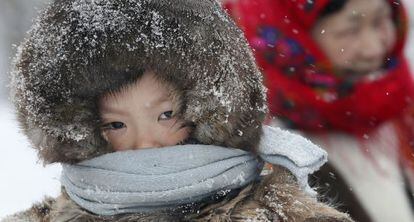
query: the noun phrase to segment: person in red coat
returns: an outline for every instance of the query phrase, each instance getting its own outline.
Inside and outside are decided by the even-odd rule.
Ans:
[[[303,133],[328,151],[330,164],[320,173],[316,175],[317,181],[324,191],[357,221],[414,221],[413,213],[414,199],[412,193],[414,183],[412,141],[414,137],[412,131],[414,124],[412,120],[414,85],[407,61],[403,53],[407,31],[407,16],[402,2],[393,0],[237,0],[224,2],[224,6],[244,31],[265,77],[268,90],[268,103],[273,118],[269,124],[295,129]]]

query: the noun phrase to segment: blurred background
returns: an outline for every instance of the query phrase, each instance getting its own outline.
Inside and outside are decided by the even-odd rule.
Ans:
[[[48,0],[0,0],[0,121],[1,125],[0,130],[1,145],[0,164],[0,219],[7,215],[30,207],[32,203],[39,201],[46,195],[56,196],[60,191],[59,178],[60,166],[54,165],[44,168],[42,164],[38,162],[36,154],[30,147],[26,139],[19,131],[13,112],[13,108],[8,100],[8,73],[11,59],[14,55],[16,50],[16,45],[20,43],[23,39],[38,11],[47,4]]]
[[[31,149],[26,139],[20,132],[13,113],[13,108],[8,99],[8,92],[7,87],[10,62],[14,55],[16,50],[16,46],[22,41],[25,35],[38,11],[47,4],[48,0],[0,0],[0,122],[2,127],[0,127],[0,134],[2,150],[0,157],[0,219],[4,216],[30,207],[32,203],[42,200],[45,195],[56,196],[59,192],[59,179],[60,165],[53,165],[44,167],[37,159],[35,151]],[[406,53],[414,69],[414,0],[405,0],[409,13],[411,13],[410,23],[411,29]]]

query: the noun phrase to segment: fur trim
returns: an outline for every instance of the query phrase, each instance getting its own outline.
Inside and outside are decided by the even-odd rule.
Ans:
[[[254,199],[262,203],[271,212],[276,212],[280,217],[280,221],[289,222],[293,221],[298,222],[304,221],[308,222],[315,221],[327,221],[331,222],[335,221],[340,222],[351,222],[353,221],[348,214],[342,213],[338,211],[332,206],[317,201],[317,199],[306,195],[296,184],[294,176],[287,170],[281,167],[273,166],[273,176],[267,177],[264,180],[258,188],[255,193]]]
[[[228,17],[215,0],[196,1],[190,0],[171,1],[167,0],[55,0],[38,19],[26,39],[19,48],[12,73],[11,95],[17,108],[18,118],[24,131],[45,162],[64,162],[73,163],[112,151],[110,146],[101,136],[97,101],[103,94],[118,90],[125,85],[135,81],[147,70],[155,71],[159,79],[173,85],[181,96],[182,106],[179,114],[186,120],[195,123],[193,137],[202,143],[246,149],[253,149],[257,146],[261,130],[261,122],[266,111],[265,94],[262,79],[243,34]]]
[[[55,200],[51,198],[46,198],[43,202],[35,204],[28,210],[14,215],[9,216],[0,221],[2,222],[49,222],[50,220],[50,214],[52,207],[55,203]]]

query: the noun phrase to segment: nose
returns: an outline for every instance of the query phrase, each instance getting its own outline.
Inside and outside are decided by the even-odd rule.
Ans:
[[[379,33],[374,30],[368,30],[370,31],[366,31],[362,38],[361,44],[359,49],[360,49],[361,60],[362,59],[366,62],[372,64],[381,63],[386,52],[386,45],[384,41],[383,40],[383,34]]]
[[[138,141],[135,146],[135,149],[139,149],[154,148],[160,147],[162,146],[158,143],[154,141]]]
[[[136,137],[135,144],[135,149],[139,149],[152,148],[161,147],[161,144],[153,135],[145,133],[141,133],[141,135],[137,135]]]

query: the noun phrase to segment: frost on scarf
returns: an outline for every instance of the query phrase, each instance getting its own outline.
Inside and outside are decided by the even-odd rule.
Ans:
[[[56,0],[38,18],[29,32],[26,40],[22,43],[14,60],[14,69],[12,73],[12,97],[21,115],[25,116],[25,124],[30,128],[37,128],[60,140],[83,141],[96,132],[96,126],[90,123],[95,121],[97,113],[93,111],[94,107],[88,100],[94,100],[105,91],[96,84],[102,82],[110,86],[109,81],[92,74],[97,64],[111,52],[120,53],[129,52],[133,55],[144,55],[135,59],[154,67],[171,63],[183,72],[168,74],[167,79],[177,82],[187,94],[185,117],[193,121],[199,121],[204,118],[212,119],[227,124],[229,116],[249,112],[264,113],[266,109],[265,102],[265,92],[260,75],[243,35],[224,12],[216,1],[197,1],[179,0],[173,1],[153,0]],[[237,129],[238,135],[243,136],[243,129]],[[259,94],[252,99],[252,91]],[[148,59],[160,57],[158,61]],[[152,64],[159,62],[163,64]],[[179,16],[174,15],[179,12]]]

